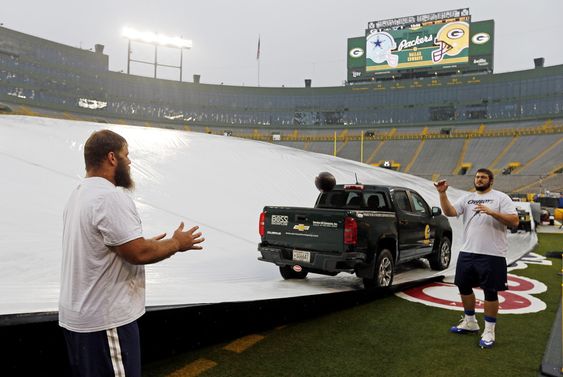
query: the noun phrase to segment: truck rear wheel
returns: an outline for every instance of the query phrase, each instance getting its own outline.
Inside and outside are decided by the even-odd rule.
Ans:
[[[389,287],[392,285],[394,274],[394,263],[392,253],[387,249],[383,249],[378,254],[375,266],[373,278],[363,278],[364,288],[368,289],[373,288],[382,288]]]
[[[298,272],[294,271],[292,267],[293,266],[281,266],[279,267],[281,276],[286,280],[291,279],[303,279],[307,276],[308,272],[304,267],[300,272]]]
[[[451,260],[451,242],[449,238],[445,236],[442,236],[439,243],[438,248],[428,258],[430,265],[433,270],[442,270],[446,269],[449,265]]]

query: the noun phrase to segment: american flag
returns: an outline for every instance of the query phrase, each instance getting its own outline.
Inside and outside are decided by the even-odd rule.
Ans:
[[[260,56],[260,35],[258,39],[257,52],[256,59],[259,60]]]

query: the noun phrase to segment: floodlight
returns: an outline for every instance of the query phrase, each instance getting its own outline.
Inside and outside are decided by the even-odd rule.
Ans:
[[[180,69],[180,81],[182,81],[183,49],[191,49],[193,41],[184,39],[180,37],[172,37],[161,34],[159,34],[149,31],[141,31],[128,27],[124,27],[122,30],[122,36],[128,39],[128,50],[127,73],[128,75],[130,72],[130,63],[133,62],[146,64],[150,64],[154,66],[154,77],[157,78],[157,67],[162,66]],[[131,59],[131,42],[138,42],[153,45],[155,50],[154,57],[154,62],[149,62]],[[180,50],[180,66],[159,64],[157,58],[157,48],[160,46],[165,47],[176,48]]]
[[[159,34],[149,31],[139,31],[129,27],[124,27],[122,32],[122,36],[130,40],[134,41],[163,46],[178,48],[188,48],[188,49],[192,47],[192,41],[184,39],[180,37],[172,37],[161,34]]]

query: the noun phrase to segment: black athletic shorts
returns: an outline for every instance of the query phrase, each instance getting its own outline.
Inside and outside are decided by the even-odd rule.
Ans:
[[[479,287],[484,290],[495,291],[503,291],[508,289],[507,278],[507,270],[506,259],[502,257],[464,252],[460,252],[457,261],[455,279],[454,284],[463,289],[467,289],[475,287]]]
[[[124,326],[107,330],[88,333],[77,333],[63,328],[72,376],[89,377],[107,376],[134,377],[141,377],[140,343],[137,320]]]

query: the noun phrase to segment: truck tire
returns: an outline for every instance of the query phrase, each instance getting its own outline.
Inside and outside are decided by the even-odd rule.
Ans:
[[[451,243],[450,239],[446,236],[442,236],[438,245],[438,248],[432,253],[428,259],[431,267],[434,270],[438,270],[438,271],[446,269],[449,265],[451,260]]]
[[[394,273],[394,261],[392,253],[388,249],[384,249],[379,252],[375,265],[373,278],[363,278],[364,289],[379,288],[387,288],[391,286],[393,281]]]
[[[286,280],[291,279],[303,279],[307,276],[308,272],[305,268],[301,269],[303,270],[299,272],[294,271],[291,266],[281,266],[279,267],[281,276]]]

